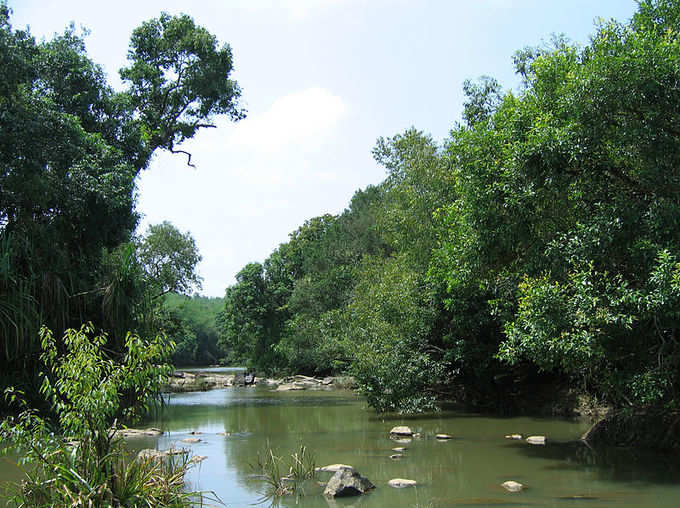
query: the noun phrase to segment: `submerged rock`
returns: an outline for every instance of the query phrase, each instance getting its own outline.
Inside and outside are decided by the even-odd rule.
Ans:
[[[186,438],[182,440],[183,442],[192,444],[201,442],[201,439],[199,438]]]
[[[521,440],[523,436],[520,434],[508,434],[510,435],[505,435],[505,439],[517,440]]]
[[[513,493],[522,491],[524,487],[524,485],[518,482],[510,480],[503,483],[500,485],[508,491]]]
[[[375,487],[369,480],[362,476],[355,470],[342,469],[337,471],[329,481],[324,491],[324,495],[331,498],[338,497],[343,497],[361,495],[375,488]]]
[[[453,436],[448,434],[436,434],[435,438],[438,440],[448,440],[453,439]]]
[[[398,453],[390,455],[390,459],[394,460],[398,460],[404,458],[404,455],[400,453]]]
[[[396,478],[388,481],[388,485],[394,488],[404,488],[413,487],[417,486],[417,482],[415,480]]]

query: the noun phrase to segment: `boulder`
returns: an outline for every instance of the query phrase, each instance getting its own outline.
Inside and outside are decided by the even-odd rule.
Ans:
[[[119,429],[114,431],[115,437],[121,437],[125,438],[132,437],[155,436],[159,436],[163,434],[162,430],[156,428],[140,429],[133,429]]]
[[[527,437],[526,442],[533,445],[545,445],[546,443],[546,437],[537,435],[538,436],[531,436]]]
[[[413,436],[413,432],[409,427],[405,426],[396,426],[398,427],[393,427],[390,432],[391,437],[392,436]]]
[[[405,457],[404,456],[404,455],[400,453],[398,453],[390,455],[390,459],[394,460],[398,460]]]
[[[414,487],[418,484],[415,480],[396,478],[388,481],[388,485],[394,488],[401,488]]]
[[[453,438],[453,436],[448,434],[436,434],[435,438],[438,440],[449,440]]]
[[[194,443],[198,443],[202,440],[199,438],[186,438],[182,440],[183,442],[192,444]]]
[[[363,494],[376,487],[367,479],[362,476],[355,470],[346,469],[342,469],[337,471],[329,481],[324,491],[324,495],[331,498],[353,496]]]
[[[345,469],[349,470],[354,471],[354,468],[352,466],[343,464],[331,464],[333,465],[329,465],[321,467],[317,467],[315,471],[328,472],[332,472],[334,473],[341,470]]]
[[[515,493],[515,492],[519,492],[524,489],[524,485],[518,482],[510,480],[505,482],[500,485],[507,490],[507,491]]]
[[[508,434],[510,435],[505,435],[505,439],[517,440],[521,440],[522,439],[522,435],[520,434]]]
[[[192,456],[190,460],[188,461],[191,463],[199,463],[203,461],[207,458],[207,456],[203,456],[197,455],[196,456]]]
[[[405,447],[396,447],[391,449],[393,450],[391,451],[399,452],[403,452],[407,450],[407,448]]]

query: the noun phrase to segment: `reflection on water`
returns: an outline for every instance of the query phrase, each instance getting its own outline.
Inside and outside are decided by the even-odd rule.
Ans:
[[[497,418],[448,412],[419,418],[380,418],[351,392],[335,391],[275,392],[266,387],[250,387],[171,395],[168,407],[161,419],[148,423],[168,431],[161,438],[142,438],[129,444],[134,447],[190,447],[194,454],[208,456],[187,478],[191,488],[213,491],[230,507],[247,507],[261,499],[263,486],[254,480],[251,466],[266,446],[271,446],[281,455],[291,455],[302,443],[314,451],[319,465],[335,463],[351,464],[376,485],[377,489],[362,498],[336,501],[324,500],[319,485],[312,485],[304,498],[283,498],[281,506],[321,507],[494,506],[588,507],[631,506],[676,507],[680,498],[680,464],[675,457],[624,449],[592,450],[578,440],[588,425],[563,420],[534,418]],[[389,438],[389,429],[400,424],[408,425],[423,437],[398,443]],[[504,436],[511,433],[547,435],[549,440],[545,446],[532,446],[523,441],[507,441]],[[419,481],[416,489],[392,489],[386,485],[391,478],[405,478]],[[508,479],[526,484],[527,489],[519,493],[508,493],[499,485]],[[456,439],[438,442],[433,436],[438,433],[452,434]],[[406,447],[400,460],[391,459],[394,447]],[[186,437],[199,437],[201,441],[192,445],[182,442]],[[330,473],[322,473],[322,481],[330,477]]]

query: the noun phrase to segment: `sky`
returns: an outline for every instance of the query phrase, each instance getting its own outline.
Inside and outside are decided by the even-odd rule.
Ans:
[[[239,82],[248,118],[236,123],[217,118],[217,129],[206,129],[180,147],[192,153],[195,169],[186,166],[186,157],[159,152],[137,181],[137,209],[143,216],[139,231],[166,220],[194,237],[203,258],[197,269],[204,280],[200,294],[223,297],[226,287],[235,283],[235,274],[249,262],[261,262],[307,219],[327,213],[338,214],[346,208],[355,191],[382,182],[386,172],[372,160],[371,150],[379,136],[390,137],[413,126],[442,142],[462,114],[464,80],[493,75],[507,89],[516,89],[519,83],[511,62],[515,50],[549,41],[551,34],[563,33],[577,43],[586,44],[598,18],[627,21],[637,8],[634,0],[348,0],[146,0],[106,2],[87,0],[9,0],[14,28],[28,28],[38,40],[60,33],[72,22],[90,32],[86,39],[88,55],[104,68],[113,87],[121,87],[117,71],[125,65],[130,34],[134,28],[164,11],[173,14],[185,13],[233,49],[235,69],[231,77]]]

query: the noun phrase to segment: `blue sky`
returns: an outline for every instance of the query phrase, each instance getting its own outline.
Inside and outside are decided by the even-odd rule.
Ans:
[[[194,236],[204,259],[198,268],[204,279],[202,294],[221,297],[237,272],[249,261],[262,261],[295,229],[310,217],[343,211],[355,190],[381,182],[385,173],[370,157],[376,137],[393,135],[413,126],[441,141],[460,117],[463,99],[462,82],[485,74],[495,77],[507,88],[515,88],[518,82],[511,63],[514,51],[549,39],[552,33],[563,33],[576,42],[587,43],[597,17],[628,20],[637,6],[634,0],[312,0],[135,1],[99,2],[75,0],[9,0],[15,28],[27,27],[39,39],[62,31],[71,21],[91,31],[86,40],[90,57],[104,67],[112,84],[119,85],[117,70],[123,66],[132,29],[163,11],[173,14],[184,12],[232,47],[236,68],[233,76],[241,85],[248,118],[236,124],[217,120],[218,128],[205,131],[182,147],[192,152],[197,169],[188,168],[183,157],[160,153],[138,181],[138,210],[145,215],[140,227],[166,220]]]

